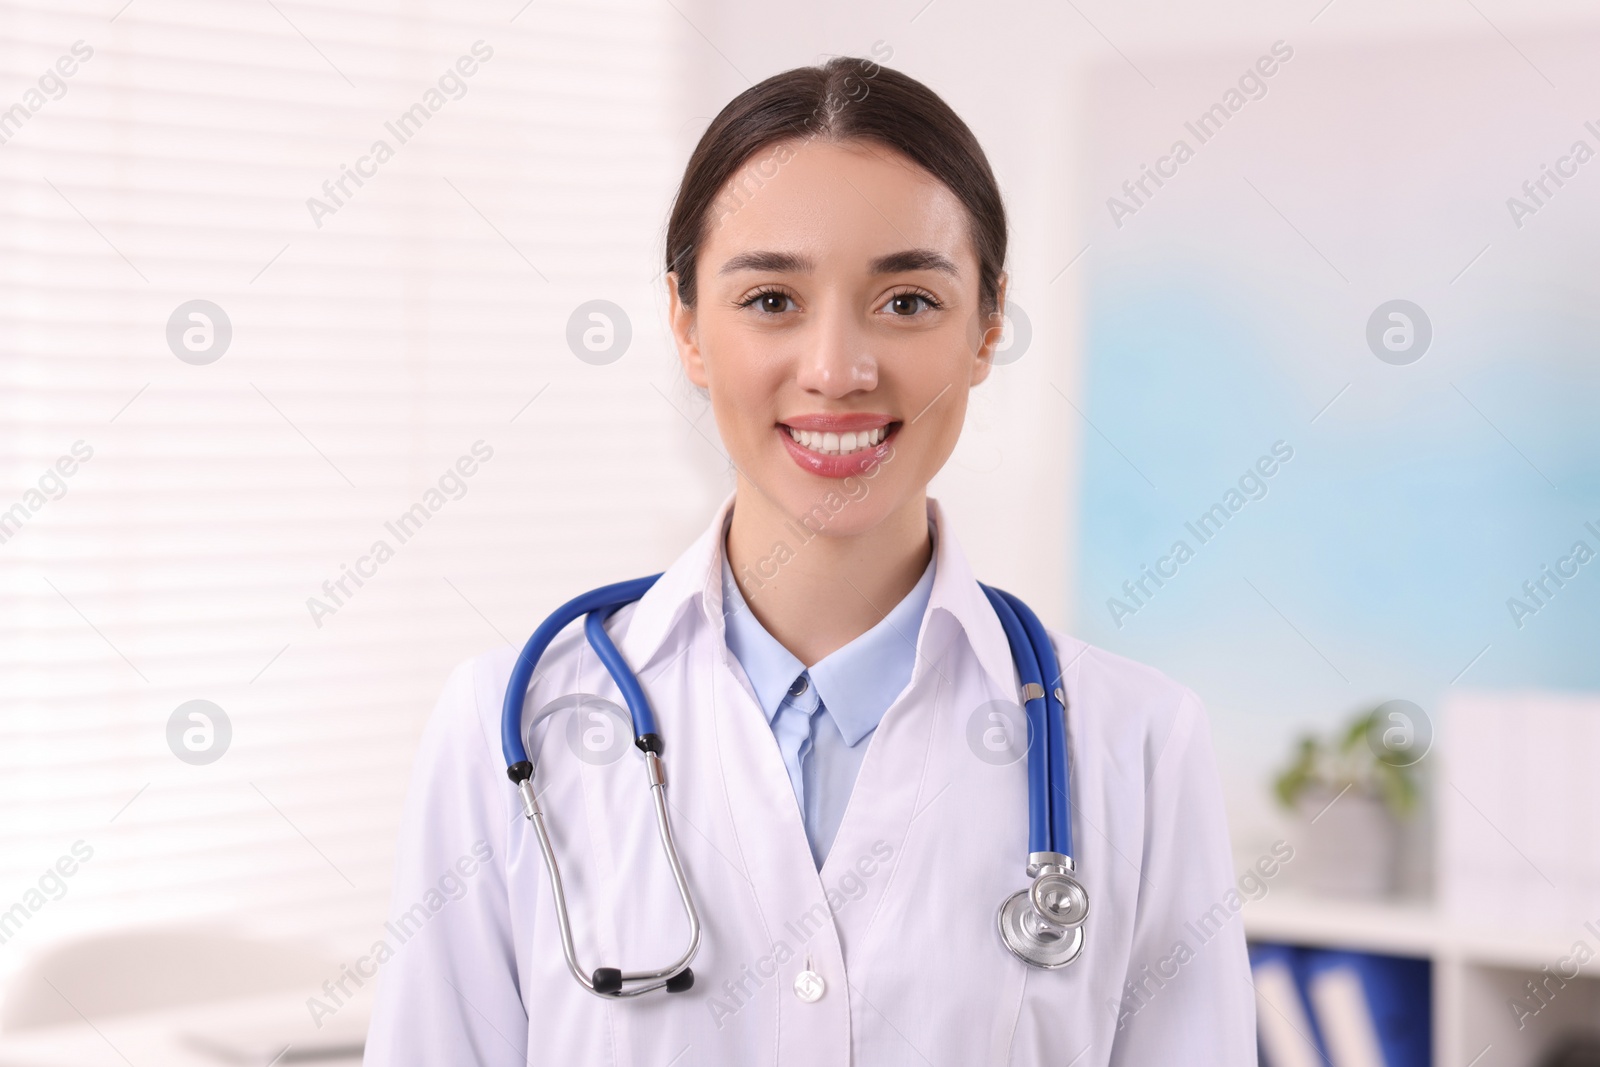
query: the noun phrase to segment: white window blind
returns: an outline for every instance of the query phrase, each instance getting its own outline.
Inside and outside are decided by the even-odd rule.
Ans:
[[[451,665],[494,644],[520,643],[555,603],[584,587],[658,570],[698,531],[723,489],[712,420],[681,385],[662,323],[658,256],[671,193],[698,123],[675,115],[673,42],[689,29],[658,1],[319,0],[234,3],[158,0],[5,0],[0,3],[0,714],[0,915],[1,971],[53,939],[118,924],[233,917],[247,929],[363,945],[385,909],[398,812],[417,735]],[[568,317],[588,300],[611,300],[631,317],[632,345],[611,364],[581,361],[567,346]],[[169,717],[191,700],[213,701],[231,723],[230,747],[214,763],[188,764],[168,746]],[[168,318],[195,299],[220,306],[232,329],[226,352],[212,362],[180,360],[168,343]],[[67,878],[43,877],[80,840],[93,853]],[[214,316],[178,322],[196,344],[222,335]]]

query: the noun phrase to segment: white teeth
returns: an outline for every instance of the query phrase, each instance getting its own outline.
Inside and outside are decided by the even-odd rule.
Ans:
[[[887,435],[887,427],[841,434],[810,431],[784,426],[791,437],[805,448],[819,453],[836,455],[849,454],[880,444]]]

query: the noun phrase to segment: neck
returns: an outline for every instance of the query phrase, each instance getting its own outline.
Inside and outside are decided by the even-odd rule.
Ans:
[[[788,515],[741,477],[725,543],[729,563],[740,590],[756,619],[776,640],[808,667],[872,628],[910,592],[925,571],[932,553],[924,491],[869,530],[840,535],[812,518],[807,525]]]

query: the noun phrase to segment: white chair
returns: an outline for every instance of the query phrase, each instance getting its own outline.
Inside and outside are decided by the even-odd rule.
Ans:
[[[338,966],[304,945],[260,941],[217,928],[185,926],[108,932],[53,947],[32,959],[13,978],[0,1005],[0,1032],[9,1035],[28,1029],[98,1019],[107,1016],[250,996],[288,989],[320,990],[323,981],[337,974]]]

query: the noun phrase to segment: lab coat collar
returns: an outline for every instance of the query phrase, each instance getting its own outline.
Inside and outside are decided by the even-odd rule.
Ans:
[[[935,572],[933,586],[918,641],[912,684],[916,685],[956,635],[964,636],[985,672],[1000,692],[1014,692],[1017,684],[1014,665],[1003,629],[971,570],[937,500],[927,498],[927,513],[935,528]],[[639,601],[619,644],[637,673],[643,678],[653,661],[662,654],[668,638],[693,610],[701,613],[700,621],[718,636],[718,643],[727,656],[722,611],[721,560],[724,531],[737,495],[730,492],[704,530]]]

